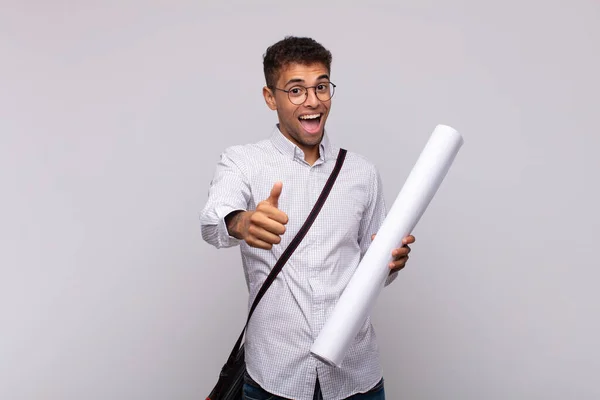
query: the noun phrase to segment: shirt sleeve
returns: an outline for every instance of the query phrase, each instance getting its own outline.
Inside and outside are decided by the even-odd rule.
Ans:
[[[371,238],[372,234],[376,234],[383,223],[387,213],[383,191],[382,181],[379,173],[375,167],[373,167],[370,188],[369,203],[360,226],[359,235],[359,243],[361,251],[361,260],[372,242]],[[397,278],[398,271],[388,275],[385,282],[386,287]]]
[[[221,156],[210,184],[207,202],[200,215],[202,236],[205,241],[218,248],[232,247],[239,244],[241,240],[229,235],[225,221],[225,217],[233,211],[246,211],[251,197],[250,184],[242,162],[232,149],[227,149]]]

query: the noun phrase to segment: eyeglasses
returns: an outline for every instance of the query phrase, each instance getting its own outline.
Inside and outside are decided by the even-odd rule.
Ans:
[[[290,102],[296,105],[301,105],[306,101],[308,94],[308,89],[314,89],[317,98],[321,101],[327,101],[331,99],[335,93],[335,89],[336,85],[331,82],[323,82],[311,87],[295,86],[287,90],[282,89],[275,87],[272,88],[287,93],[289,98]]]

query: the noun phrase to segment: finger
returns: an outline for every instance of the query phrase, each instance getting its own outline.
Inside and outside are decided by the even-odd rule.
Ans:
[[[265,206],[261,205],[256,210],[260,212],[255,212],[250,219],[252,224],[254,224],[264,228],[274,233],[281,234],[285,233],[285,227],[282,225],[288,223],[288,218],[286,214],[269,205]]]
[[[259,214],[263,214],[272,219],[274,219],[280,222],[286,224],[288,220],[287,214],[280,210],[275,206],[267,199],[257,204],[256,210]]]
[[[256,238],[251,238],[247,240],[247,242],[250,246],[267,250],[269,250],[272,248],[272,244],[268,243]]]
[[[377,236],[375,235],[377,234],[372,234],[371,237],[372,242],[375,238]]]
[[[258,226],[254,225],[249,228],[249,232],[253,238],[257,239],[263,242],[270,244],[278,244],[281,240],[280,236],[270,232]]]
[[[261,210],[269,219],[274,220],[281,224],[287,224],[288,222],[288,218],[287,214],[280,210],[274,207],[266,207],[262,209]]]
[[[391,268],[395,268],[405,265],[408,260],[409,256],[405,256],[397,259],[392,260],[389,264],[389,267]]]
[[[398,270],[404,268],[407,262],[409,257],[407,256],[406,256],[399,259],[395,260],[389,264],[389,268],[392,270]]]
[[[395,273],[400,271],[405,268],[404,267],[403,265],[402,267],[396,268],[391,269],[390,272],[391,273]]]
[[[277,221],[266,217],[263,218],[265,219],[260,220],[256,225],[265,230],[269,232],[277,235],[281,235],[285,233],[286,229],[284,225]]]
[[[393,250],[392,252],[392,256],[397,258],[398,257],[402,257],[406,256],[411,252],[411,248],[409,246],[405,246],[405,247],[398,248]]]
[[[276,182],[273,186],[271,190],[270,195],[266,200],[270,204],[275,207],[278,207],[278,201],[280,195],[281,195],[283,183],[281,182]]]
[[[413,235],[409,235],[402,239],[402,244],[407,245],[405,244],[410,244],[414,243],[416,239],[415,238]]]

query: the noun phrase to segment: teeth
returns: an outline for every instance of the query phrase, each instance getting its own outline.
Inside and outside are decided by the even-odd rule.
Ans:
[[[315,114],[311,115],[305,115],[298,117],[301,119],[315,119],[321,116],[319,115],[321,114]]]

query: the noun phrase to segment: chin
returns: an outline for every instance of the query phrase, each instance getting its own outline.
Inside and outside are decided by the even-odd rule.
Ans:
[[[305,139],[304,141],[306,145],[314,146],[319,144],[321,141],[323,137],[323,131],[314,134],[310,134],[306,133],[303,135]]]

